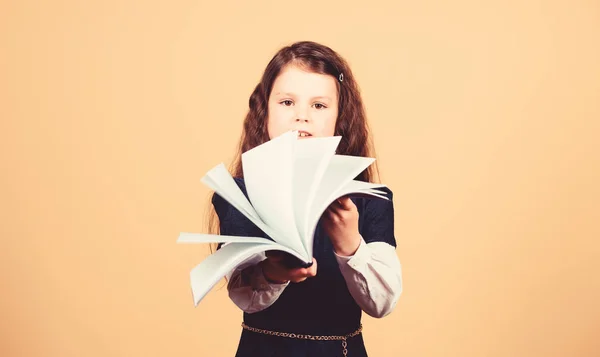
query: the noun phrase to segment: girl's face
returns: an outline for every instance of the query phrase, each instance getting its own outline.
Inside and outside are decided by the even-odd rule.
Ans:
[[[336,79],[332,76],[309,72],[292,64],[284,67],[275,81],[268,102],[268,113],[267,128],[270,140],[291,130],[298,130],[301,137],[308,136],[321,137],[334,135],[336,121],[338,114],[338,97]]]

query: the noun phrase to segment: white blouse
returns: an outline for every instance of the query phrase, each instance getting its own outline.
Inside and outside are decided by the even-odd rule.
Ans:
[[[375,242],[367,243],[362,238],[358,249],[353,256],[342,256],[335,254],[341,272],[345,280],[351,295],[364,312],[373,317],[380,318],[390,314],[396,305],[402,291],[402,280],[401,265],[394,247],[386,242]],[[278,284],[267,282],[258,263],[267,258],[263,252],[250,258],[228,274],[228,292],[231,299],[239,308],[248,313],[254,313],[265,309],[274,303],[290,283]]]

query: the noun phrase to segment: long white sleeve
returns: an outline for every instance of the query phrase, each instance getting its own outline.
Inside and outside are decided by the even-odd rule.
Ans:
[[[228,291],[230,299],[243,311],[249,313],[257,312],[265,309],[274,303],[289,284],[289,282],[282,284],[271,283],[267,281],[258,263],[267,258],[263,252],[255,255],[244,263],[236,268],[228,277]]]
[[[364,312],[373,317],[380,318],[389,314],[395,307],[402,292],[402,280],[401,265],[393,246],[385,242],[371,242],[367,244],[363,238],[359,247],[353,256],[342,256],[335,254],[338,263],[351,295]]]
[[[372,242],[367,244],[363,239],[360,246],[353,256],[340,256],[336,254],[337,261],[350,293],[364,312],[374,317],[383,317],[389,314],[394,308],[402,291],[402,280],[400,263],[393,246],[383,242]],[[239,308],[248,313],[253,313],[266,309],[274,303],[289,284],[276,284],[270,283],[266,280],[258,263],[267,257],[263,254],[258,254],[232,272],[228,285],[229,297]]]

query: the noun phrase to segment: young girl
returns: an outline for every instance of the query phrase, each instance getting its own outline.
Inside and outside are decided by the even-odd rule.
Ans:
[[[241,337],[236,357],[367,356],[362,335],[361,317],[362,311],[373,317],[384,317],[394,309],[402,290],[401,266],[395,251],[394,214],[391,191],[385,188],[390,201],[361,198],[343,198],[333,203],[322,216],[315,234],[312,266],[308,268],[291,268],[284,255],[277,252],[258,254],[229,273],[227,286],[230,298],[244,312]],[[235,180],[246,196],[241,161],[242,153],[290,130],[299,130],[302,141],[311,137],[342,136],[336,154],[373,157],[367,123],[359,90],[352,73],[345,60],[330,48],[313,42],[299,42],[278,51],[266,67],[260,82],[251,95],[238,153],[232,169]],[[213,222],[211,231],[218,227],[222,235],[266,236],[252,222],[215,193],[211,201],[219,220],[218,226]],[[375,182],[373,165],[358,176],[359,180]]]

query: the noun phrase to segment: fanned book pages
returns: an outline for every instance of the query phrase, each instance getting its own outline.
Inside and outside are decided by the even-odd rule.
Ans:
[[[222,162],[211,170],[200,180],[230,204],[263,231],[267,237],[214,235],[182,232],[178,238],[177,243],[224,243],[222,247],[192,269],[190,275],[193,298],[195,307],[215,285],[232,270],[257,253],[275,250],[286,252],[298,259],[304,267],[312,264],[313,239],[319,219],[331,203],[344,196],[356,197],[360,196],[388,200],[386,193],[376,189],[386,186],[354,179],[374,162],[374,158],[339,155],[334,153],[340,141],[341,136],[300,138],[297,131],[290,131],[242,154],[242,166],[248,199]]]

